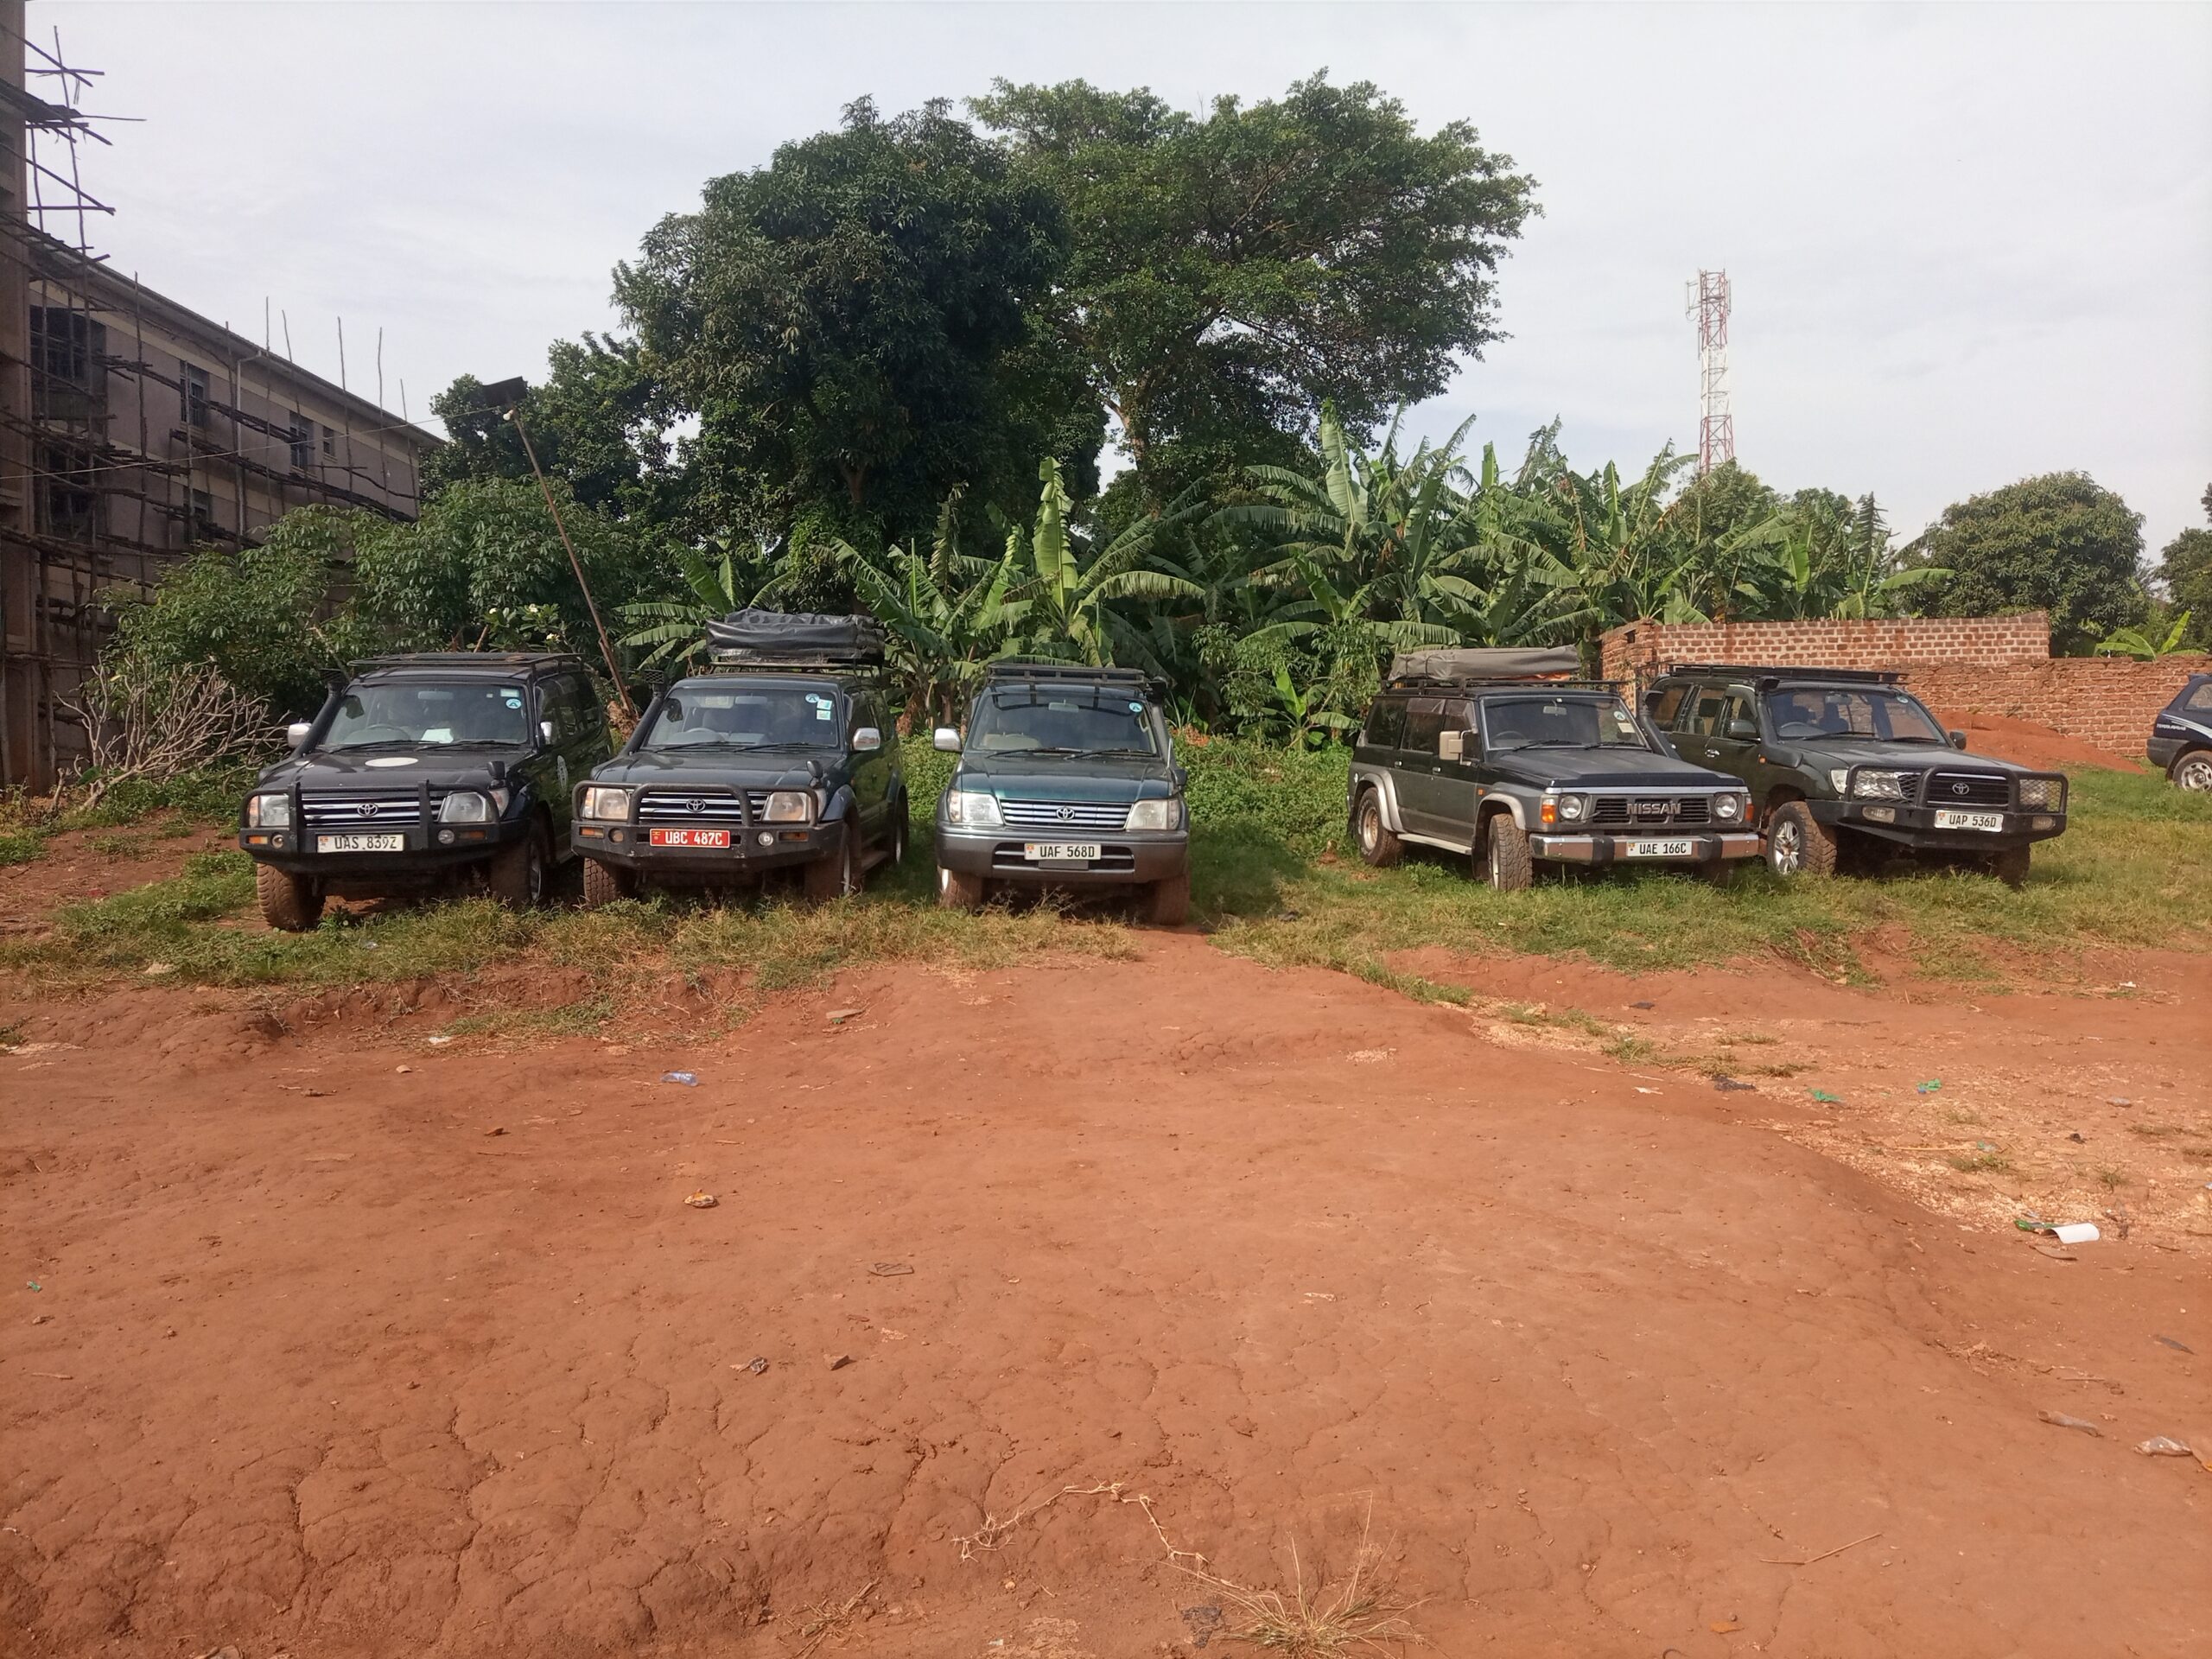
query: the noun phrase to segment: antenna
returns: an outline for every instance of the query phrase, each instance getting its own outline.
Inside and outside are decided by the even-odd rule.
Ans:
[[[1700,365],[1701,403],[1698,472],[1700,476],[1736,456],[1727,380],[1728,326],[1732,291],[1726,271],[1700,271],[1694,281],[1686,285],[1686,315],[1697,321]]]

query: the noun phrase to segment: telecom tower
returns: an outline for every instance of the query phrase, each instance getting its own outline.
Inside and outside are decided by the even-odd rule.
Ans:
[[[1728,322],[1731,307],[1731,285],[1726,271],[1700,271],[1694,282],[1686,285],[1688,315],[1698,323],[1701,387],[1701,414],[1698,471],[1700,475],[1734,458],[1735,446],[1727,382]]]

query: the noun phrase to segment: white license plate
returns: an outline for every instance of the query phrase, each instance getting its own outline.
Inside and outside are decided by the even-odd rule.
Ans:
[[[397,852],[404,850],[407,840],[402,832],[348,833],[317,835],[315,849],[320,853]]]
[[[2001,832],[2004,828],[2004,815],[1999,812],[1973,811],[1939,808],[1935,810],[1935,826],[1939,829],[1954,829]]]
[[[1100,843],[1027,842],[1024,848],[1024,860],[1039,862],[1092,862],[1099,859],[1102,851]]]
[[[1687,839],[1671,840],[1635,840],[1627,842],[1622,849],[1623,855],[1628,857],[1667,858],[1688,858],[1693,855],[1694,842]]]

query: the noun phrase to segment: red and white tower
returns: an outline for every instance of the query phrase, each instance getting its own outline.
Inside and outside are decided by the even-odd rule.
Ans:
[[[1727,381],[1728,323],[1731,307],[1731,285],[1726,271],[1701,271],[1688,287],[1686,315],[1697,320],[1702,390],[1698,472],[1701,476],[1717,465],[1734,459],[1735,445]]]

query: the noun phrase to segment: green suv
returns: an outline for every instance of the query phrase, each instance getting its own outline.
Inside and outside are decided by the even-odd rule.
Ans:
[[[1189,836],[1184,771],[1174,763],[1168,729],[1149,677],[1135,671],[1047,663],[1007,663],[993,665],[972,704],[965,739],[952,728],[937,729],[935,746],[960,758],[938,808],[936,835],[940,902],[950,908],[975,908],[998,888],[1130,889],[1143,894],[1147,919],[1163,926],[1183,923],[1189,909]]]
[[[1748,784],[1770,869],[1784,877],[1830,874],[1847,857],[1886,850],[1978,861],[2012,886],[2027,878],[2032,843],[2063,834],[2066,824],[2066,777],[1964,752],[1964,734],[1945,732],[1933,713],[1902,687],[1903,675],[1888,671],[1677,664],[1645,692],[1646,716],[1686,760],[1736,776]]]

